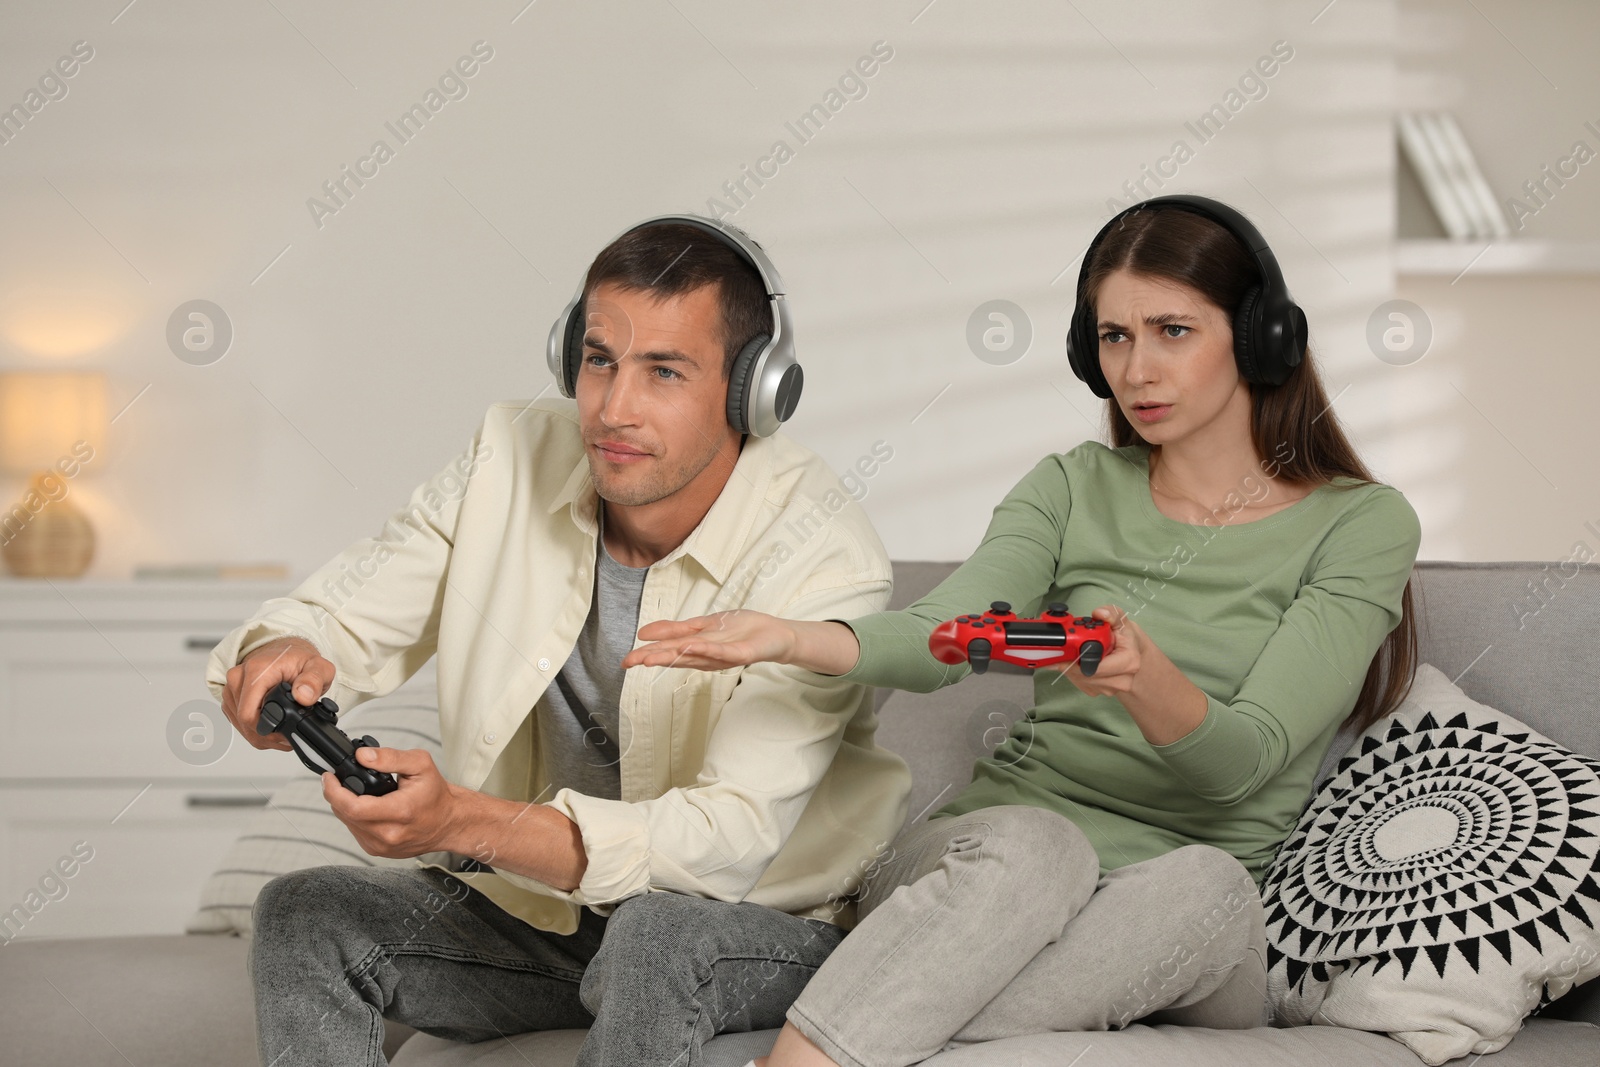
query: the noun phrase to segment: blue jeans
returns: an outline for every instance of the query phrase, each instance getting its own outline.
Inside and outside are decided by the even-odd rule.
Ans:
[[[542,931],[503,911],[487,897],[444,870],[326,866],[291,872],[268,882],[256,900],[249,963],[256,993],[258,1048],[263,1067],[383,1065],[383,1019],[394,1020],[441,1038],[472,1043],[542,1029],[590,1028],[578,1060],[579,1067],[698,1067],[703,1044],[716,1034],[781,1027],[787,1008],[845,934],[837,926],[748,903],[730,903],[656,891],[627,899],[607,918],[584,908],[578,929],[569,936]]]

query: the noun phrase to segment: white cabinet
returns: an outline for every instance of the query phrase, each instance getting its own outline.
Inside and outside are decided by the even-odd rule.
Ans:
[[[196,905],[199,888],[243,826],[279,785],[301,769],[292,754],[254,749],[230,730],[216,733],[191,701],[213,702],[203,679],[209,649],[265,600],[288,591],[284,582],[77,582],[68,580],[0,579],[0,937],[178,933]],[[179,748],[187,744],[185,759],[169,740],[175,715]]]
[[[201,884],[218,865],[250,814],[258,811],[277,786],[273,784],[56,784],[0,786],[0,849],[5,875],[1,888],[0,934],[5,938],[180,933],[196,907]]]

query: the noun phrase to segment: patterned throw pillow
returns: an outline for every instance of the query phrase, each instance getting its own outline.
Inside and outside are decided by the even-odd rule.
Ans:
[[[303,772],[279,788],[262,811],[253,818],[203,886],[198,909],[186,925],[186,932],[252,935],[251,908],[265,883],[288,871],[328,864],[398,867],[420,867],[419,858],[390,859],[367,854],[323,799],[321,778],[305,769],[291,753],[283,753],[283,758]],[[437,764],[442,761],[438,708],[434,702],[393,703],[380,699],[363,704],[340,716],[340,727],[353,737],[370,734],[384,747],[428,750]]]
[[[1423,664],[1404,704],[1361,735],[1308,805],[1262,884],[1269,944],[1269,992],[1278,1025],[1328,1024],[1389,1033],[1428,1063],[1500,1050],[1513,1038],[1525,1016],[1600,973],[1600,872],[1600,761],[1574,753],[1504,714],[1470,700],[1433,666]]]

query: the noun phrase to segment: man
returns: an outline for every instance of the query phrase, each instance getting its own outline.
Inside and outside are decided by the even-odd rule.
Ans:
[[[275,878],[257,897],[251,958],[263,1065],[380,1063],[383,1017],[468,1042],[536,1029],[591,1027],[578,1063],[635,1067],[699,1062],[699,1046],[717,1032],[777,1027],[800,988],[854,922],[853,894],[903,822],[910,781],[903,761],[875,746],[871,689],[771,664],[716,674],[676,668],[620,668],[642,624],[746,606],[800,619],[848,618],[885,608],[892,574],[877,534],[819,457],[783,436],[743,434],[727,402],[735,359],[787,324],[740,234],[708,223],[658,219],[623,233],[590,266],[575,313],[584,328],[562,388],[576,400],[493,404],[464,453],[414,494],[377,537],[356,542],[284,598],[271,600],[213,650],[207,679],[233,724],[256,747],[288,748],[284,738],[254,730],[263,694],[288,679],[303,704],[327,693],[344,709],[397,688],[437,651],[444,768],[422,750],[360,749],[363,764],[398,777],[396,792],[359,797],[324,773],[324,793],[333,811],[372,855],[429,858],[421,868],[316,867]]]

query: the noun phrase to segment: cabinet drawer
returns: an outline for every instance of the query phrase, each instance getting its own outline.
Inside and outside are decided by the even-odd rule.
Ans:
[[[0,650],[0,733],[7,741],[0,749],[0,778],[101,777],[160,779],[178,777],[286,777],[299,766],[288,752],[254,750],[217,712],[220,730],[180,713],[178,737],[187,732],[189,760],[180,758],[169,739],[169,724],[182,705],[201,700],[216,708],[204,681],[204,667],[211,648],[232,625],[211,626],[174,624],[6,630]],[[219,743],[227,746],[220,759],[211,755]]]
[[[229,846],[277,786],[241,787],[218,783],[181,786],[86,786],[0,786],[0,942],[15,937],[66,937],[180,933],[196,908],[201,885],[221,861]]]

